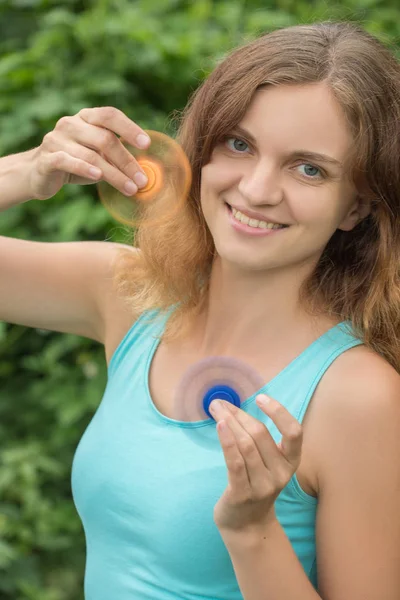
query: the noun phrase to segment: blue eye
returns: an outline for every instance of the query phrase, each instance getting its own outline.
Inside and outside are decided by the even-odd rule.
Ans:
[[[307,173],[306,172],[305,177],[310,179],[321,178],[323,177],[322,173],[320,169],[312,165],[307,163],[303,163],[302,165],[299,165],[299,167],[304,166],[310,170],[313,170],[318,172],[316,173]],[[317,177],[314,176],[318,173],[319,173],[319,176]]]
[[[239,153],[243,153],[240,151],[244,149],[243,146],[248,147],[248,144],[239,138],[235,137],[227,137],[228,138],[225,138],[226,143],[227,143],[231,140],[235,140],[234,145],[234,151],[238,152]]]

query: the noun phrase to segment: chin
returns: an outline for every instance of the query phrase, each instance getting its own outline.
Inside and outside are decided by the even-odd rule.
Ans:
[[[218,258],[221,264],[225,264],[243,271],[264,271],[279,266],[266,257],[257,256],[252,252],[243,252],[243,248],[239,248],[238,246],[232,247],[232,244],[217,244],[216,247]]]

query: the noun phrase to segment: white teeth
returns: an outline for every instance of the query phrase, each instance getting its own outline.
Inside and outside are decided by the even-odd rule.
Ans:
[[[243,223],[255,228],[270,229],[278,229],[283,227],[283,225],[261,221],[254,219],[248,217],[239,211],[231,207],[232,212],[235,219]]]

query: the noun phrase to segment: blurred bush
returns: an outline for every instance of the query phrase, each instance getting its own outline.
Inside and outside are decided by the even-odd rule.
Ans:
[[[73,115],[84,107],[112,105],[119,108],[144,128],[156,129],[171,135],[175,133],[170,118],[174,110],[183,108],[190,94],[231,48],[262,33],[284,26],[330,19],[357,21],[385,42],[397,47],[400,30],[398,0],[347,0],[333,3],[307,0],[283,0],[276,2],[259,0],[22,0],[0,1],[0,156],[18,152],[37,146],[62,115]],[[88,339],[0,322],[0,600],[76,600],[83,597],[83,579],[85,559],[84,533],[72,500],[70,484],[70,471],[75,448],[99,403],[106,385],[106,365],[102,346]],[[95,186],[66,186],[56,197],[45,203],[34,201],[10,209],[0,214],[0,235],[52,242],[79,240],[110,240],[131,243],[131,232],[111,219],[97,198]]]

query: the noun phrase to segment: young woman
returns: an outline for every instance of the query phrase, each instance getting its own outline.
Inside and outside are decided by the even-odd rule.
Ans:
[[[184,111],[178,137],[194,169],[191,193],[185,208],[163,228],[138,227],[137,249],[99,242],[50,244],[0,238],[1,266],[0,319],[91,337],[105,345],[109,377],[104,396],[76,451],[72,476],[74,499],[85,530],[87,545],[86,600],[206,600],[345,600],[396,600],[400,592],[400,205],[400,66],[390,51],[359,26],[328,22],[276,30],[232,52],[197,90]],[[49,199],[65,184],[103,179],[121,191],[140,169],[118,139],[117,134],[138,147],[143,130],[114,107],[86,109],[60,120],[38,149],[0,160],[3,208],[32,198]],[[238,408],[215,402],[214,419],[183,423],[175,417],[173,401],[176,388],[189,367],[207,356],[234,356],[257,370],[267,384]],[[208,443],[195,443],[200,430]]]

